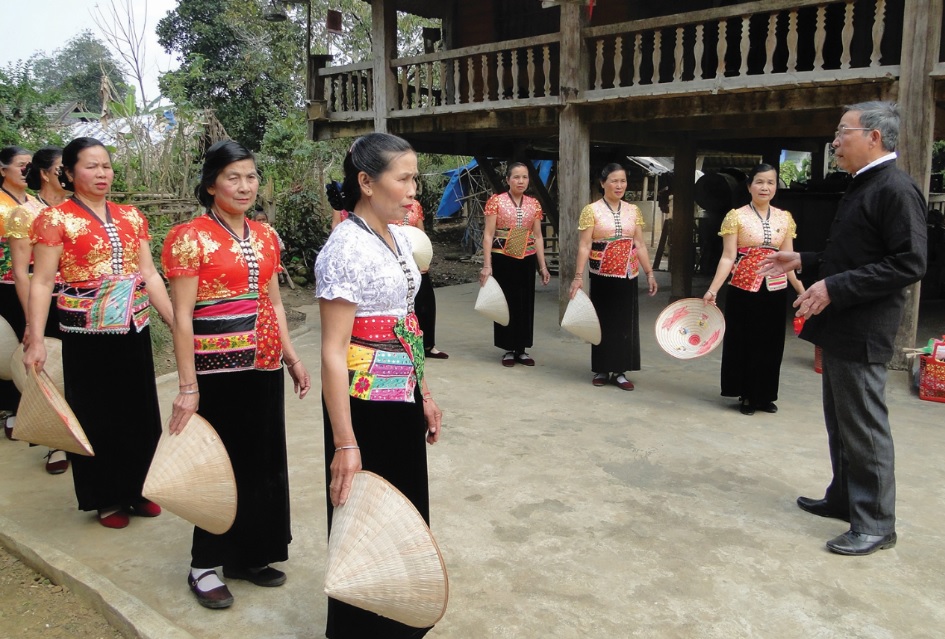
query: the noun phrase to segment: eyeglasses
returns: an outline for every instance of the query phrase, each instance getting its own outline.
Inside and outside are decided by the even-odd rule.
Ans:
[[[871,128],[859,127],[848,127],[844,125],[840,125],[835,132],[835,138],[833,139],[839,138],[845,134],[850,131],[870,131],[875,130]]]

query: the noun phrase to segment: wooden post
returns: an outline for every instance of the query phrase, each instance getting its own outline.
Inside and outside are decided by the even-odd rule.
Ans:
[[[397,82],[390,64],[397,54],[396,21],[396,8],[393,0],[376,0],[371,3],[372,15],[372,43],[374,114],[375,132],[387,132],[387,118],[389,111],[397,106]]]
[[[671,301],[692,296],[692,282],[694,267],[694,249],[693,244],[695,203],[694,198],[694,185],[696,166],[696,145],[690,141],[682,140],[676,149],[674,163],[673,200],[671,235],[671,257],[670,261],[671,283]]]
[[[585,116],[576,104],[568,104],[568,100],[581,95],[586,88],[589,61],[582,35],[582,28],[587,24],[583,4],[565,3],[560,6],[560,98],[564,106],[559,115],[558,191],[559,195],[559,323],[568,303],[571,282],[574,276],[579,237],[577,225],[581,209],[587,204],[587,196],[590,190],[590,139],[589,126]]]
[[[898,97],[901,114],[900,134],[897,149],[899,166],[914,178],[927,200],[929,191],[931,170],[931,147],[933,140],[933,127],[936,107],[933,97],[933,82],[929,75],[938,57],[940,43],[943,0],[913,0],[905,4]],[[907,369],[911,363],[905,356],[903,349],[915,347],[918,321],[920,282],[906,288],[906,297],[902,320],[894,343],[894,355],[889,367],[895,369]]]

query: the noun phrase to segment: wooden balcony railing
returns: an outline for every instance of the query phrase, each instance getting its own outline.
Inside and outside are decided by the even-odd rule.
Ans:
[[[778,74],[787,83],[851,79],[888,75],[899,62],[899,45],[883,47],[888,17],[886,0],[765,0],[741,5],[585,29],[584,36],[590,54],[588,98],[607,93],[615,96],[680,92],[778,84]],[[901,5],[898,10],[897,25],[902,23]],[[840,35],[828,40],[828,33]]]
[[[584,29],[582,35],[588,54],[587,89],[567,98],[572,101],[593,101],[650,95],[678,95],[758,88],[893,78],[898,76],[902,43],[903,3],[884,0],[759,0],[742,4]],[[389,116],[408,117],[433,112],[437,113],[554,105],[560,104],[560,33],[444,51],[389,61],[397,92]],[[323,94],[325,119],[365,120],[373,117],[374,106],[371,62],[313,69],[313,101]],[[936,71],[945,76],[945,43]]]

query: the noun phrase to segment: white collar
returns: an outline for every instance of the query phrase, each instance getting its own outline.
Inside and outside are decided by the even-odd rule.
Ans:
[[[853,173],[853,177],[859,176],[861,174],[883,163],[897,159],[897,153],[893,151],[871,162],[859,170]]]

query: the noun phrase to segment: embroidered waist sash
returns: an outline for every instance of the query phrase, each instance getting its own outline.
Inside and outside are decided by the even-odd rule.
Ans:
[[[762,280],[766,280],[766,286],[769,291],[774,291],[786,288],[787,284],[787,276],[784,274],[776,276],[763,276],[759,274],[761,262],[764,258],[776,251],[772,248],[756,247],[739,248],[730,284],[735,287],[746,291],[753,292],[759,291]]]
[[[97,285],[72,286],[68,285],[63,286],[57,299],[57,306],[61,330],[65,332],[84,333],[127,334],[133,324],[136,332],[140,332],[148,325],[150,304],[145,284],[138,273],[124,275],[106,275],[101,277]]]
[[[589,255],[589,269],[591,273],[601,276],[632,279],[637,277],[639,273],[639,266],[636,249],[631,238],[609,238],[593,241]]]
[[[495,235],[492,248],[492,253],[500,253],[514,258],[521,259],[536,252],[535,244],[535,240],[532,236],[530,227],[515,227],[510,229],[496,229]]]
[[[421,331],[415,314],[411,313],[403,318],[392,316],[356,317],[352,330],[352,336],[347,355],[347,365],[349,376],[349,395],[362,400],[413,402],[415,388],[423,379],[425,356]]]
[[[257,345],[257,335],[256,328],[259,309],[258,294],[251,293],[239,297],[200,302],[195,305],[193,317],[195,365],[197,374],[251,370],[255,368]]]

